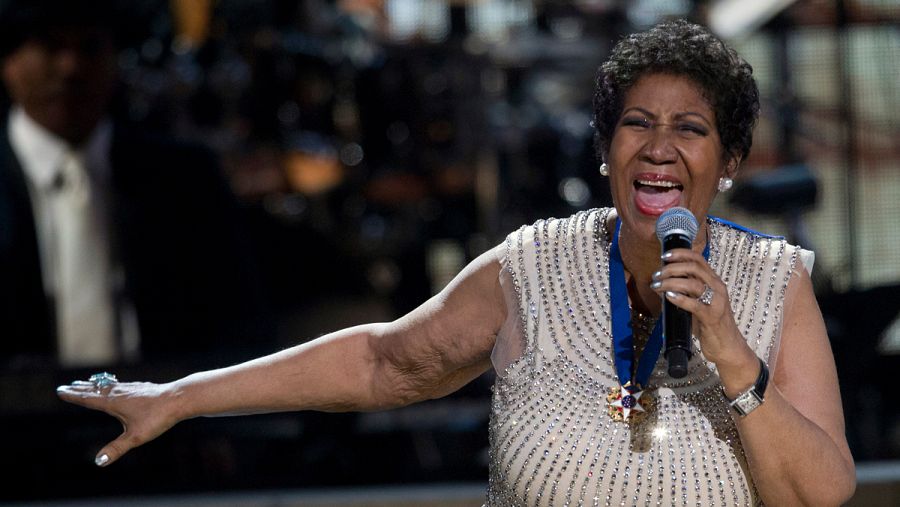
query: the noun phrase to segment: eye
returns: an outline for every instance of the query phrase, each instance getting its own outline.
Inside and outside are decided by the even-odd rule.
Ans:
[[[649,119],[642,117],[630,116],[626,117],[622,120],[622,124],[625,126],[633,127],[641,129],[651,128],[651,123]]]
[[[686,137],[705,137],[708,133],[707,129],[699,125],[693,123],[687,122],[682,122],[677,125],[678,132],[682,135]]]

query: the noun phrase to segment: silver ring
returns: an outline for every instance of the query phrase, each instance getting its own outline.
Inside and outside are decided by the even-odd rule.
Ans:
[[[698,301],[708,306],[711,305],[714,294],[714,291],[707,285],[705,285],[705,289],[698,299]]]
[[[94,387],[97,391],[105,388],[111,387],[117,383],[118,383],[116,376],[110,373],[106,372],[102,372],[91,375],[88,380]]]

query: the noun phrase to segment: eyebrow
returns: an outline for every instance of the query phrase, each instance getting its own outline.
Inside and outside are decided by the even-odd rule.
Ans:
[[[682,119],[687,116],[695,116],[700,119],[705,123],[710,126],[712,126],[712,122],[709,121],[705,116],[700,113],[691,111],[686,111],[675,114],[675,119],[677,120]],[[632,111],[638,112],[652,119],[656,119],[656,115],[647,110],[642,108],[638,106],[632,106],[622,112],[622,116]]]

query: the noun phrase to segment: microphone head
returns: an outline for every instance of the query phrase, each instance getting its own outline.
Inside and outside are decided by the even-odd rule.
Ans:
[[[693,214],[687,209],[682,207],[673,207],[662,213],[658,218],[656,224],[656,233],[658,238],[661,242],[667,237],[673,234],[678,234],[686,236],[690,242],[693,242],[698,232],[699,226],[697,221]]]

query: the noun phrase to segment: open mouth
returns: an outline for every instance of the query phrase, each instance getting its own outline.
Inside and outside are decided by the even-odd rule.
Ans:
[[[657,216],[666,210],[679,204],[684,187],[680,182],[668,179],[663,179],[658,176],[651,178],[642,178],[636,179],[633,183],[635,190],[635,203],[639,211],[645,214]]]

